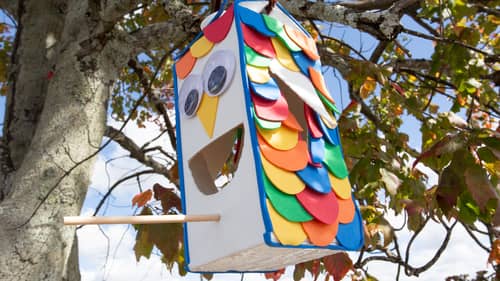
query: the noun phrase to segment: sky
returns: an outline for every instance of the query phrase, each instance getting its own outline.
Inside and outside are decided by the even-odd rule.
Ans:
[[[175,268],[170,273],[161,262],[159,256],[153,254],[150,259],[141,258],[138,263],[132,251],[135,239],[135,231],[126,226],[105,226],[101,228],[108,238],[95,226],[87,226],[78,231],[82,275],[84,281],[114,280],[200,280],[200,274],[189,274],[184,278],[179,277]],[[457,274],[469,274],[474,276],[476,271],[491,269],[487,263],[488,253],[476,246],[461,225],[457,225],[453,233],[447,249],[439,260],[430,270],[423,273],[418,277],[406,277],[403,273],[401,280],[443,280],[449,276]],[[443,227],[438,224],[431,222],[415,241],[411,250],[410,264],[417,267],[425,264],[439,246],[445,235]],[[115,144],[107,152],[100,156],[96,164],[89,194],[82,210],[82,215],[87,215],[92,213],[100,192],[105,192],[108,184],[104,170],[106,159],[128,154]],[[368,57],[375,47],[376,42],[371,37],[356,30],[338,25],[322,27],[333,36],[344,39],[347,43],[355,47]],[[127,185],[120,186],[115,193],[105,215],[120,214],[132,214],[135,210],[130,207],[130,199],[138,192],[137,183],[133,180]],[[347,85],[333,69],[327,69],[325,75],[328,86],[338,105],[343,108],[349,104]],[[408,35],[404,41],[414,58],[427,58],[432,48],[432,43]],[[383,262],[373,262],[368,265],[369,272],[380,280],[395,280],[397,266]],[[421,146],[420,124],[413,118],[406,116],[402,128],[410,137],[410,146],[417,148]],[[156,127],[147,125],[147,129],[138,129],[132,124],[127,127],[125,132],[141,144],[158,133]],[[123,158],[113,161],[113,165],[108,165],[109,174],[113,177],[131,168],[136,168],[141,165],[133,160]],[[213,280],[240,280],[241,274],[216,274]],[[145,189],[155,182],[167,184],[161,177],[152,176],[145,179],[147,183],[142,184]],[[399,235],[400,245],[406,245],[412,233],[403,230]],[[429,172],[429,187],[436,183],[438,177],[420,163],[419,168]],[[263,274],[244,274],[244,280],[264,280]],[[451,104],[445,99],[436,96],[434,101],[445,109]],[[391,215],[389,221],[396,226],[402,224],[403,218]],[[409,19],[405,18],[404,22],[411,28],[425,32]],[[289,268],[281,280],[293,280],[293,270]],[[168,143],[167,138],[160,138],[158,144]],[[358,253],[349,253],[353,260],[357,259]],[[482,243],[487,244],[486,237],[481,237]],[[306,276],[305,280],[311,280],[311,276]]]
[[[176,270],[169,272],[161,262],[159,255],[152,255],[150,259],[141,258],[139,262],[135,261],[135,256],[132,250],[135,242],[135,232],[130,226],[120,225],[101,226],[102,231],[96,226],[86,226],[78,230],[80,257],[80,264],[83,280],[88,281],[106,280],[110,281],[127,280],[199,280],[199,274],[190,274],[184,279],[179,277]],[[488,269],[487,261],[488,253],[477,247],[461,226],[457,225],[447,249],[437,263],[428,271],[424,273],[418,278],[410,278],[404,277],[400,280],[444,280],[447,276],[466,273],[473,274],[477,271]],[[113,144],[96,161],[91,185],[81,215],[91,215],[102,193],[106,192],[109,184],[122,177],[130,171],[142,167],[139,163],[128,158],[119,158],[107,165],[105,160],[127,155],[126,151]],[[444,237],[444,231],[441,225],[431,223],[420,235],[416,240],[411,250],[411,258],[410,263],[414,266],[422,265],[432,256]],[[133,180],[118,187],[109,201],[104,215],[131,215],[137,210],[131,207],[131,199],[138,191],[137,181]],[[369,272],[381,280],[393,280],[396,273],[396,267],[391,264],[379,262],[368,264]],[[134,124],[129,124],[125,130],[126,135],[134,136],[139,145],[154,137],[158,132],[151,123],[146,129],[137,128]],[[141,184],[143,189],[151,188],[154,183],[158,182],[164,185],[168,185],[164,178],[157,176],[141,177]],[[240,275],[230,274],[216,274],[213,280],[240,280]],[[403,230],[399,235],[400,245],[406,245],[411,234]],[[243,280],[264,280],[263,274],[246,274]],[[390,215],[388,220],[395,226],[401,225],[403,217]],[[283,280],[292,280],[292,270],[288,269]],[[166,144],[168,140],[160,137],[157,144]],[[357,253],[349,253],[354,261],[357,257]],[[487,244],[486,239],[481,239],[483,243]],[[118,127],[117,123],[112,123],[113,126]]]
[[[170,273],[162,263],[157,251],[148,259],[142,258],[138,263],[132,250],[135,242],[135,231],[128,225],[110,225],[108,226],[86,226],[77,231],[80,252],[79,253],[81,274],[84,281],[97,281],[104,280],[113,281],[128,280],[141,281],[164,280],[200,280],[200,274],[189,274],[185,277],[180,277],[175,268]],[[439,260],[430,270],[423,273],[419,278],[402,276],[401,280],[443,280],[450,275],[467,273],[472,275],[479,270],[492,269],[487,263],[488,254],[477,246],[461,226],[457,225],[447,249]],[[99,154],[94,167],[92,181],[81,214],[82,216],[91,215],[102,196],[115,181],[135,171],[146,169],[140,163],[127,157],[128,153],[117,145],[112,143]],[[417,238],[411,250],[411,265],[416,266],[424,264],[434,253],[444,237],[444,231],[440,225],[431,223]],[[131,198],[140,191],[136,180],[131,180],[119,186],[113,193],[100,214],[111,215],[132,215],[138,211],[131,206]],[[370,36],[361,34],[355,30],[335,25],[331,28],[326,26],[336,38],[343,38],[346,42],[368,54],[375,48],[374,41]],[[346,83],[337,79],[339,75],[330,69],[325,75],[331,92],[340,107],[344,108],[349,102]],[[141,145],[158,135],[159,131],[155,124],[150,124],[144,129],[130,123],[123,132]],[[396,268],[393,264],[378,262],[368,264],[369,272],[380,280],[395,280]],[[429,42],[410,37],[406,44],[415,57],[427,57],[433,45]],[[410,146],[420,148],[419,123],[407,117],[403,126],[403,131],[410,135]],[[141,177],[141,189],[151,188],[154,183],[159,183],[165,186],[170,186],[164,177],[152,175]],[[240,280],[241,276],[237,274],[216,274],[212,280]],[[402,231],[399,235],[400,245],[406,245],[411,234],[407,231]],[[245,274],[243,279],[248,281],[265,279],[262,274]],[[401,225],[403,218],[390,215],[389,221],[394,225]],[[152,144],[165,146],[169,142],[164,135]],[[5,98],[0,96],[0,119],[4,116]],[[281,280],[293,280],[292,271],[289,267]],[[418,31],[418,26],[405,19],[406,23]],[[117,128],[122,124],[111,121],[108,124]],[[444,99],[436,101],[441,105],[445,105],[449,102]],[[430,185],[435,184],[436,175],[430,177]],[[357,253],[349,253],[354,261],[357,257]],[[485,237],[481,237],[482,243],[487,244]],[[2,22],[7,19],[1,13]],[[305,280],[310,280],[311,276],[306,276]]]

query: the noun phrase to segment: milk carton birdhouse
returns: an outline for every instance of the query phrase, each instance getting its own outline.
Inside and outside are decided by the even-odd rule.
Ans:
[[[174,66],[177,116],[178,154],[184,213],[192,215],[203,214],[220,214],[221,221],[185,224],[186,262],[189,270],[197,272],[269,271],[331,254],[339,250],[357,250],[363,245],[363,238],[361,217],[352,196],[335,116],[337,109],[329,93],[322,75],[319,55],[314,41],[304,28],[278,4],[268,15],[264,10],[269,1],[237,1],[224,11],[204,21],[201,33],[177,59]]]

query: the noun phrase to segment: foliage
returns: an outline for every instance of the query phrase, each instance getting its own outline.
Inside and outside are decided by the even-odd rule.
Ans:
[[[307,16],[307,8],[298,17],[317,40],[323,57],[334,54],[334,60],[324,60],[325,69],[334,67],[349,88],[340,95],[351,99],[338,118],[344,152],[350,172],[350,179],[365,222],[365,244],[357,261],[353,262],[348,255],[341,253],[296,265],[293,269],[294,280],[301,280],[307,272],[316,280],[321,274],[338,281],[350,271],[353,279],[377,280],[366,271],[370,261],[383,261],[396,264],[408,276],[417,276],[432,266],[446,249],[453,227],[460,222],[478,245],[490,254],[488,261],[497,268],[499,261],[499,232],[494,228],[500,224],[500,129],[499,125],[500,111],[499,78],[500,68],[499,1],[422,0],[406,7],[396,16],[407,18],[392,36],[384,37],[378,32],[379,24],[362,28],[364,22],[360,21],[357,27],[377,39],[376,47],[367,52],[331,35],[320,15]],[[160,131],[169,133],[172,146],[175,142],[173,119],[172,55],[178,53],[191,39],[179,44],[166,42],[161,46],[143,52],[124,67],[110,97],[109,108],[112,119],[119,121],[134,120],[141,128],[147,121],[156,123]],[[150,257],[155,248],[170,271],[176,265],[184,275],[183,239],[180,225],[134,225],[137,232],[134,250],[137,259]],[[398,234],[404,227],[413,234],[412,242],[431,220],[441,224],[446,231],[443,243],[425,265],[416,267],[409,264],[409,257],[401,255],[403,246],[409,253],[413,243],[398,245]],[[141,208],[141,215],[179,213],[182,208],[178,191],[158,184],[132,198],[132,204]],[[145,27],[171,20],[172,16],[165,12],[163,1],[153,0],[143,2],[118,23],[120,29],[132,33]],[[15,26],[0,22],[0,95],[6,95],[10,60],[13,51]],[[392,11],[399,4],[413,1],[392,1],[390,7],[367,7],[369,3],[391,1],[353,1],[342,4],[326,2],[330,5],[347,5],[354,13],[367,10]],[[184,1],[196,20],[210,13],[210,4],[203,0]],[[432,43],[426,57],[414,57],[406,46],[414,41]],[[178,187],[175,155],[163,153],[167,157],[171,173],[164,174]],[[387,216],[392,213],[404,216],[403,228],[395,228]],[[266,274],[266,278],[278,280],[285,270]],[[141,151],[145,156],[141,162],[147,165],[151,164],[144,146]],[[487,236],[489,245],[481,245],[476,236]],[[448,280],[470,280],[467,276],[457,275]],[[418,142],[413,139],[416,134],[422,137]],[[478,273],[477,281],[485,276]]]
[[[413,30],[404,26],[401,33],[394,38],[379,42],[377,48],[382,50],[368,59],[357,49],[338,38],[333,38],[314,21],[304,19],[304,26],[329,50],[349,62],[349,68],[340,71],[349,87],[350,103],[341,114],[339,120],[344,150],[350,170],[350,180],[354,187],[366,225],[365,233],[366,241],[359,260],[354,264],[346,254],[338,254],[318,260],[296,265],[293,274],[295,280],[301,280],[308,271],[316,280],[321,272],[338,280],[355,268],[365,270],[368,260],[362,258],[365,253],[383,252],[370,259],[398,263],[407,275],[416,275],[428,269],[439,257],[439,253],[423,267],[412,267],[401,253],[397,240],[398,232],[386,218],[389,211],[405,215],[405,227],[417,237],[430,219],[441,223],[450,234],[455,224],[445,223],[458,221],[466,227],[472,236],[482,235],[477,226],[486,229],[491,240],[498,235],[492,227],[500,224],[499,192],[500,166],[500,132],[497,128],[499,116],[498,73],[500,69],[498,41],[498,14],[490,10],[499,5],[499,1],[478,2],[425,0],[408,13],[424,32]],[[125,117],[135,92],[140,92],[140,85],[133,73],[124,71],[123,81],[125,86],[115,92],[112,104],[114,116],[121,121]],[[411,44],[410,38],[431,41],[434,47],[428,51],[428,57],[416,59],[404,45]],[[163,51],[158,49],[140,60],[145,69],[155,70]],[[145,13],[155,13],[155,5],[150,9],[124,22],[124,27],[133,28],[145,23]],[[422,145],[416,148],[405,127],[409,121],[416,125],[411,129],[420,131]],[[171,75],[167,61],[162,75],[153,85],[171,87]],[[285,271],[265,274],[267,279],[278,280]],[[497,263],[497,250],[492,250],[489,261]],[[196,2],[191,2],[194,14],[201,12]],[[376,280],[366,272],[362,275],[365,280]],[[430,182],[430,173],[438,177],[437,183]],[[133,113],[140,124],[142,113]],[[447,237],[441,246],[446,249]],[[167,107],[172,97],[167,95]],[[164,17],[156,17],[160,22]]]

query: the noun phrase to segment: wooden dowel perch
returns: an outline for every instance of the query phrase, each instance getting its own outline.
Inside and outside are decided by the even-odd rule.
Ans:
[[[154,224],[173,223],[196,222],[216,222],[220,221],[220,214],[211,214],[209,215],[165,215],[157,216],[153,215],[133,216],[102,216],[94,217],[76,216],[72,216],[64,217],[64,225],[76,225],[99,224]]]

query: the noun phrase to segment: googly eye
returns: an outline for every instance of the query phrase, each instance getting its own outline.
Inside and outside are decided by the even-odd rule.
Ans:
[[[233,52],[226,50],[219,50],[221,51],[214,52],[209,58],[203,70],[203,78],[204,88],[207,94],[211,96],[217,96],[222,94],[227,88],[229,86],[235,71],[235,58]]]
[[[193,117],[196,113],[200,104],[201,98],[203,91],[203,81],[201,75],[192,74],[186,78],[182,85],[179,96],[179,104],[182,110],[181,111],[185,117]]]

